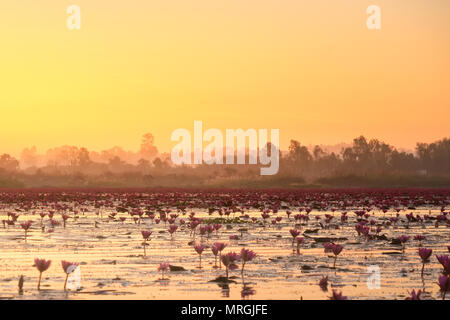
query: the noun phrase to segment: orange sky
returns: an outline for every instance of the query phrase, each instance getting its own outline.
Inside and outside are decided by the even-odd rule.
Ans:
[[[101,149],[117,145],[134,150],[138,149],[141,134],[152,132],[161,151],[168,151],[177,143],[169,141],[171,132],[179,127],[193,130],[193,120],[202,120],[204,128],[279,128],[281,147],[285,149],[292,137],[306,144],[331,144],[346,142],[361,134],[382,139],[397,146],[412,148],[417,141],[430,142],[450,135],[450,0],[397,0],[393,1],[367,0],[200,0],[128,1],[86,0],[1,0],[0,5],[0,113],[1,152],[17,154],[25,147],[36,145],[41,152],[48,148],[65,144]],[[366,28],[366,8],[371,4],[380,5],[382,10],[382,31],[371,31]],[[82,26],[78,32],[66,29],[66,7],[72,4],[81,6]]]

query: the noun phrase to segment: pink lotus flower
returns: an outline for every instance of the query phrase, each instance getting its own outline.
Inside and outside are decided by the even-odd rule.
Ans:
[[[252,260],[256,257],[256,253],[254,251],[247,249],[243,248],[240,253],[240,257],[244,262],[248,262]]]
[[[205,226],[205,229],[207,233],[207,238],[209,239],[210,234],[215,230],[213,225],[209,225],[209,224]]]
[[[324,251],[325,253],[332,252],[334,255],[334,261],[333,268],[335,268],[337,257],[341,252],[343,250],[343,246],[338,244],[330,243],[325,243],[324,246]]]
[[[297,244],[297,246],[296,250],[297,254],[300,254],[300,247],[303,242],[304,242],[304,238],[302,237],[296,237],[295,240]]]
[[[409,238],[411,237],[404,235],[401,236],[396,239],[401,243],[402,247],[402,248],[403,253],[405,249],[405,245],[408,240],[409,242]]]
[[[256,256],[256,253],[253,251],[248,249],[242,248],[240,253],[240,257],[242,260],[242,267],[241,274],[243,277],[244,269],[246,262],[252,261]]]
[[[217,257],[217,256],[219,252],[218,247],[217,247],[214,245],[212,245],[211,248],[212,253]]]
[[[207,246],[200,244],[198,244],[194,246],[195,251],[199,254],[200,262],[199,267],[201,270],[202,266],[201,268],[201,263],[202,259],[201,261],[202,254],[204,250],[206,247]]]
[[[294,244],[295,238],[301,233],[296,229],[292,229],[289,231],[292,237],[293,237],[292,244]]]
[[[419,289],[417,292],[413,289],[410,293],[410,297],[408,297],[404,300],[421,300],[420,297],[422,293],[423,292]]]
[[[160,264],[158,267],[158,271],[167,271],[169,268],[169,263],[165,262],[161,263]]]
[[[32,221],[28,220],[28,221],[21,223],[21,227],[26,231],[31,227],[32,223]]]
[[[338,244],[333,244],[332,248],[331,248],[334,255],[334,259],[333,270],[335,267],[338,255],[340,254],[343,249],[343,246]]]
[[[445,300],[445,296],[447,291],[450,291],[450,277],[446,275],[441,275],[438,279],[438,284],[443,295],[443,300]]]
[[[191,231],[193,231],[195,235],[195,230],[196,228],[200,223],[200,221],[196,220],[192,220],[189,224],[189,225],[191,229]]]
[[[161,271],[162,275],[162,278],[159,280],[165,280],[164,274],[166,273],[170,266],[169,263],[165,262],[161,263],[160,264],[158,267],[158,271]]]
[[[211,247],[211,250],[215,258],[215,263],[214,268],[217,268],[217,256],[219,252],[219,248],[215,245],[217,244],[213,244]]]
[[[226,278],[228,279],[229,270],[234,270],[238,268],[238,266],[234,263],[240,258],[239,255],[234,252],[231,252],[224,255],[221,257],[222,262],[226,268]]]
[[[143,239],[147,241],[151,235],[152,233],[151,231],[143,230],[141,232]]]
[[[217,247],[218,251],[220,252],[224,250],[224,248],[228,245],[226,244],[221,242],[217,242],[213,244],[215,245],[213,246]]]
[[[424,248],[419,248],[418,252],[420,257],[421,257],[422,261],[424,262],[428,261],[431,255],[433,250],[432,249]]]
[[[289,221],[290,219],[291,211],[287,210],[286,212],[286,216],[287,214]]]
[[[42,274],[44,272],[49,268],[51,264],[51,260],[48,260],[36,258],[34,260],[34,267],[35,265],[39,272],[38,286],[38,290],[40,290],[40,286]]]
[[[169,234],[170,232],[171,238],[173,237],[173,233],[175,233],[178,228],[178,226],[176,225],[171,224],[168,229]]]
[[[48,260],[36,258],[34,261],[35,264],[34,264],[40,273],[44,272],[49,268],[51,264],[51,260]]]
[[[219,229],[221,229],[222,225],[220,224],[214,224],[213,227],[216,232],[216,236],[217,234]]]
[[[142,230],[141,233],[144,240],[144,242],[142,243],[144,250],[144,257],[146,257],[146,246],[148,245],[147,242],[149,239],[152,233],[151,231],[146,230]]]
[[[72,273],[74,269],[69,267],[72,267],[70,266],[76,267],[80,265],[78,263],[70,262],[63,260],[62,259],[61,263],[63,270],[66,274],[68,274]]]
[[[421,257],[422,261],[422,265],[421,276],[423,277],[424,270],[425,264],[429,259],[432,253],[432,249],[424,248],[419,248],[418,252],[420,257]]]
[[[201,255],[204,250],[206,247],[205,245],[199,244],[197,245],[195,245],[194,248],[197,253]]]
[[[332,252],[332,249],[334,245],[333,243],[324,243],[324,252],[327,253]]]
[[[30,228],[32,224],[32,221],[28,220],[28,221],[21,223],[21,226],[24,230],[24,239],[26,243],[27,240],[27,233]]]
[[[68,279],[69,274],[73,272],[79,265],[78,263],[69,262],[64,260],[62,260],[61,263],[64,273],[65,271],[66,276],[64,284],[64,290],[66,290],[66,287]]]
[[[337,291],[333,289],[332,292],[332,297],[331,295],[330,300],[347,300],[347,297],[345,296],[343,296],[342,292],[337,292]]]
[[[328,276],[324,276],[324,278],[323,276],[319,282],[319,286],[323,291],[327,291],[328,283]]]
[[[204,234],[205,235],[207,231],[206,228],[206,226],[200,225],[199,230],[199,232],[201,236],[202,239]]]
[[[221,242],[217,242],[213,244],[213,247],[216,247],[219,252],[219,268],[221,268],[221,264],[222,252],[227,245],[227,244]]]
[[[332,251],[335,256],[338,256],[341,252],[343,250],[343,246],[338,244],[336,244],[332,246]]]
[[[62,214],[63,224],[64,229],[66,226],[66,221],[68,220],[69,216],[69,215],[64,213]]]
[[[437,260],[440,262],[443,267],[443,274],[446,275],[450,275],[450,257],[447,255],[442,255],[438,256],[436,255]]]

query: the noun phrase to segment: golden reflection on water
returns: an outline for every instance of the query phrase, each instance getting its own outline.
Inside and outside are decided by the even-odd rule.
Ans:
[[[217,241],[227,242],[228,246],[223,252],[238,251],[244,247],[254,250],[258,255],[255,260],[246,264],[244,280],[238,270],[230,273],[237,278],[231,284],[209,282],[224,274],[224,269],[214,269],[214,257],[208,247],[202,257],[202,269],[198,269],[198,256],[188,243],[192,240],[187,226],[182,226],[176,231],[172,241],[167,231],[168,225],[152,223],[149,219],[144,219],[141,224],[135,224],[126,213],[119,213],[115,220],[108,218],[108,211],[96,216],[92,207],[88,213],[78,215],[79,219],[69,218],[66,229],[57,225],[52,233],[48,233],[48,218],[43,222],[47,230],[42,233],[39,214],[19,217],[19,223],[29,218],[33,221],[26,244],[20,225],[0,227],[0,298],[5,299],[218,299],[328,299],[332,289],[341,291],[351,299],[404,299],[411,289],[425,289],[426,293],[422,298],[440,298],[436,282],[441,269],[434,254],[445,254],[449,239],[449,229],[445,225],[438,228],[429,223],[424,229],[419,225],[412,225],[406,230],[402,227],[386,229],[382,232],[390,238],[405,234],[411,235],[422,234],[428,238],[423,245],[434,250],[430,263],[426,264],[424,278],[420,276],[421,263],[417,253],[417,243],[411,239],[407,244],[405,254],[399,254],[399,246],[392,245],[387,241],[364,242],[356,236],[353,220],[340,229],[321,230],[310,236],[333,237],[345,237],[349,240],[338,242],[344,245],[344,249],[337,259],[336,269],[331,269],[333,259],[324,253],[322,244],[306,238],[300,256],[293,253],[289,231],[293,226],[293,220],[288,221],[284,213],[278,213],[284,218],[278,226],[252,224],[223,226],[217,236],[214,232],[204,243],[209,245]],[[61,260],[81,263],[81,291],[63,292],[64,275],[61,265]],[[381,271],[381,289],[369,289],[367,285],[367,266],[378,265]],[[52,260],[52,265],[42,276],[41,291],[36,290],[38,273],[33,264],[36,257]],[[162,262],[184,267],[187,271],[181,272],[168,272],[168,280],[161,281],[157,267]],[[153,232],[144,258],[141,232],[144,228]],[[329,277],[328,291],[324,292],[317,284],[325,274]],[[303,226],[301,231],[317,228],[317,223],[311,219],[308,226]],[[18,283],[20,275],[24,276],[23,293],[19,294]],[[229,241],[229,236],[243,233],[242,239]],[[197,212],[195,217],[208,217],[207,213]],[[330,212],[313,212],[310,216],[323,215]],[[253,211],[249,215],[260,218],[260,212]],[[121,216],[127,216],[124,224],[117,219]],[[237,231],[243,227],[247,228],[248,232]],[[384,213],[377,213],[378,218],[383,217]],[[4,211],[1,219],[7,219]],[[55,214],[56,220],[61,220],[59,215]]]

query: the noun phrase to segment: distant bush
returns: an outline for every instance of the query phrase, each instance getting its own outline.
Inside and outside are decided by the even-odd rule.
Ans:
[[[25,184],[22,182],[9,177],[0,177],[0,188],[21,188],[25,187]]]
[[[434,176],[412,175],[389,174],[385,175],[369,176],[350,175],[330,177],[326,177],[316,180],[317,183],[325,187],[450,187],[450,176]]]

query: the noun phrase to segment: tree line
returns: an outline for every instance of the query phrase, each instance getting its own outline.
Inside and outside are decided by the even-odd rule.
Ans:
[[[450,174],[450,139],[444,138],[438,141],[431,143],[417,143],[415,153],[411,153],[397,150],[396,148],[384,142],[374,139],[368,140],[363,136],[354,139],[352,145],[341,150],[340,154],[324,152],[320,146],[315,146],[312,151],[295,140],[291,140],[287,155],[284,159],[284,165],[280,167],[297,175],[305,177],[309,176],[318,177],[353,174],[356,175],[381,175],[391,173],[403,173],[425,175],[446,175]]]
[[[0,154],[0,187],[39,186],[134,186],[138,187],[153,186],[245,186],[250,185],[254,187],[256,182],[268,187],[329,184],[336,180],[341,181],[341,185],[351,186],[355,180],[343,179],[343,177],[358,177],[360,183],[366,179],[379,179],[381,185],[391,184],[393,180],[382,180],[387,177],[398,176],[415,177],[414,183],[420,186],[422,181],[430,177],[445,177],[439,180],[439,186],[450,186],[450,139],[446,138],[430,143],[417,143],[414,152],[401,151],[386,143],[375,139],[368,140],[363,136],[355,138],[351,144],[342,148],[340,152],[329,152],[318,146],[308,147],[295,140],[291,140],[288,150],[280,151],[280,170],[274,177],[260,177],[259,165],[209,165],[175,166],[171,163],[169,154],[158,154],[152,134],[145,134],[139,151],[135,152],[126,151],[118,147],[100,152],[91,152],[84,148],[66,146],[47,150],[44,164],[34,149],[25,149],[19,160],[8,154]],[[402,184],[411,183],[411,178]],[[26,162],[24,167],[20,161]]]

